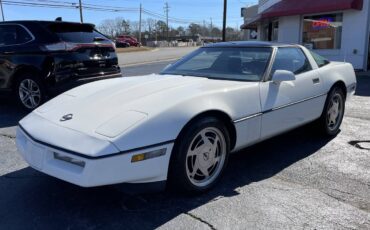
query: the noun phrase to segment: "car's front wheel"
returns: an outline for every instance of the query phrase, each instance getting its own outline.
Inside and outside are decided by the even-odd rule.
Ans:
[[[44,102],[45,98],[45,92],[41,82],[38,78],[32,74],[22,74],[18,79],[17,84],[16,82],[15,92],[17,99],[20,105],[25,109],[29,111],[33,110],[38,107]]]
[[[230,144],[229,133],[225,126],[217,118],[202,118],[192,124],[184,130],[176,142],[171,160],[169,180],[172,185],[178,190],[180,189],[186,192],[204,192],[211,188],[218,181],[222,174],[227,163]]]

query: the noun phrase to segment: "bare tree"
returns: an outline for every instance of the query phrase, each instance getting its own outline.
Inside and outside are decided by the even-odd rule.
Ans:
[[[114,20],[110,19],[106,19],[105,21],[104,19],[98,27],[98,30],[102,33],[112,38],[115,37],[116,33],[116,25]]]

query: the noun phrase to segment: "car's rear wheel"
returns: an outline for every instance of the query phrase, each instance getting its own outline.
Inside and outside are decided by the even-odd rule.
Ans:
[[[15,89],[15,93],[19,104],[26,110],[31,111],[38,107],[45,101],[45,97],[46,97],[44,88],[41,82],[38,77],[33,74],[23,74],[18,78]]]
[[[335,87],[329,92],[323,112],[319,120],[319,123],[320,127],[324,134],[331,136],[338,134],[344,116],[345,108],[345,96],[343,90],[339,87]]]
[[[202,118],[189,126],[180,136],[176,142],[171,160],[169,180],[175,189],[192,193],[205,192],[217,183],[221,176],[227,163],[229,151],[230,141],[228,132],[225,126],[216,118]]]

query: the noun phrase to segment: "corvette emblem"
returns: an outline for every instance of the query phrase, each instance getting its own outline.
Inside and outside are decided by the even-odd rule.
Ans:
[[[73,114],[66,114],[68,115],[64,115],[60,120],[62,122],[70,120],[73,118]]]

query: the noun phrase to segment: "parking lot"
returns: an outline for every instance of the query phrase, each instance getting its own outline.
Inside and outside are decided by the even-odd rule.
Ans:
[[[215,189],[206,194],[195,197],[190,197],[170,192],[136,195],[123,191],[117,186],[84,189],[42,174],[32,169],[18,156],[15,145],[15,128],[18,122],[25,114],[9,99],[2,97],[0,101],[0,229],[150,229],[154,228],[167,229],[355,229],[370,229],[370,75],[359,74],[358,79],[359,83],[356,95],[347,105],[347,112],[339,135],[331,139],[323,138],[317,135],[311,126],[306,126],[242,151],[231,156],[225,175]],[[157,72],[170,62],[161,62],[153,64],[138,65],[124,68],[123,72],[127,76]]]

